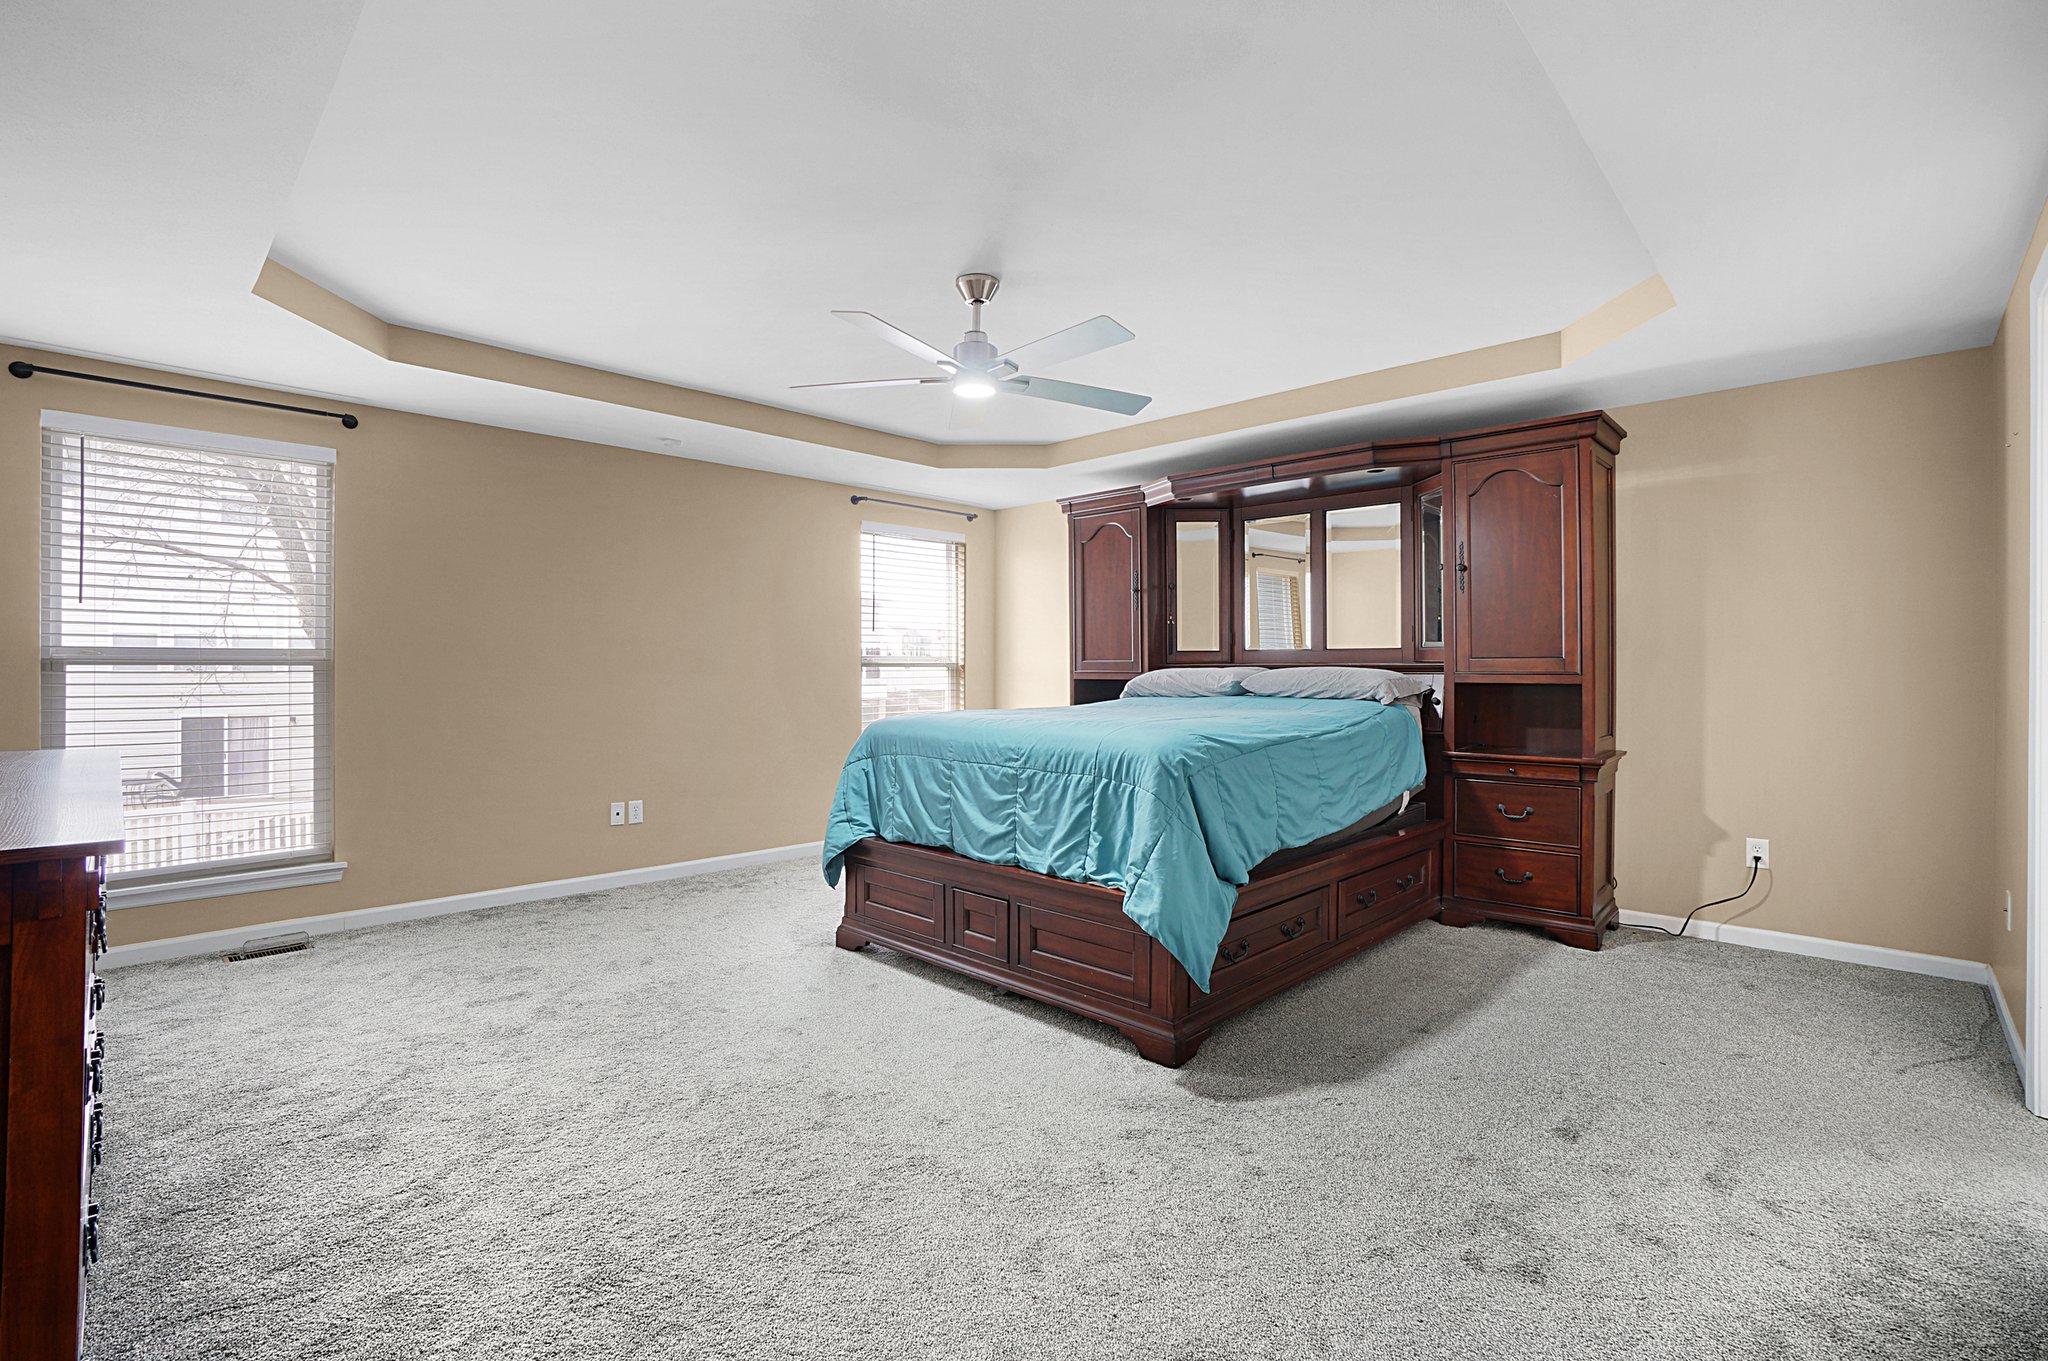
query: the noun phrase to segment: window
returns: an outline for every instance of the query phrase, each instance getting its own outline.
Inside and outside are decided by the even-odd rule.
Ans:
[[[898,714],[959,710],[964,707],[964,542],[958,535],[868,524],[861,534],[861,726]]]
[[[1256,587],[1255,604],[1258,648],[1262,650],[1299,649],[1303,647],[1300,625],[1301,619],[1300,578],[1294,575],[1258,570],[1255,574]]]
[[[117,880],[143,883],[332,859],[331,637],[332,452],[45,412],[42,499],[42,726],[44,746],[114,748],[121,753],[127,848],[107,866]]]

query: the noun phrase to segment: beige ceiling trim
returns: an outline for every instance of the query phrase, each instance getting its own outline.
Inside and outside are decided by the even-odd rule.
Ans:
[[[1601,348],[1676,305],[1662,276],[1652,276],[1555,332],[1046,444],[940,444],[714,393],[557,360],[389,323],[271,259],[266,261],[253,290],[257,296],[386,360],[931,467],[965,469],[1052,468],[1562,368]]]
[[[1559,331],[1425,360],[1208,409],[1119,428],[1048,445],[1054,467],[1288,421],[1339,412],[1561,368],[1589,354],[1675,306],[1675,300],[1660,275],[1653,275]]]
[[[941,445],[734,398],[420,330],[387,322],[272,259],[266,261],[252,292],[262,298],[335,335],[392,362],[547,391],[926,466],[943,466]],[[1039,461],[1012,466],[1047,466]]]

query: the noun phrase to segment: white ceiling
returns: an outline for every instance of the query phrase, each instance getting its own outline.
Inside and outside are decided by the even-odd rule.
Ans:
[[[1707,390],[1987,343],[2048,183],[2048,6],[2026,0],[1743,0],[1707,5],[1610,0],[1032,6],[795,3],[545,5],[528,0],[297,0],[288,26],[261,0],[10,7],[0,48],[0,182],[32,188],[0,197],[0,333],[30,343],[395,407],[689,455],[989,505],[1014,504],[1242,453]],[[386,362],[248,294],[266,253],[394,322],[936,439],[1039,442],[1118,427],[1125,418],[1014,399],[969,435],[950,430],[941,392],[790,394],[788,384],[915,373],[919,367],[827,315],[863,308],[947,347],[966,323],[951,276],[982,267],[1005,278],[986,322],[1006,348],[1104,311],[1138,332],[1135,342],[1059,368],[1056,376],[1152,393],[1157,417],[1554,330],[1656,271],[1679,306],[1568,370],[1052,471],[937,470]]]

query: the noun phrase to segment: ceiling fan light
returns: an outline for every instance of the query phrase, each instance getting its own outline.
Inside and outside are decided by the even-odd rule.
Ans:
[[[983,377],[965,377],[956,380],[950,385],[957,396],[973,399],[984,399],[993,395],[995,391],[994,385]]]

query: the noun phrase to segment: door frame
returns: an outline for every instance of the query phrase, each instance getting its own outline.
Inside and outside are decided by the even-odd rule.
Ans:
[[[2028,1107],[2038,1116],[2048,1117],[2048,900],[2044,900],[2043,851],[2047,847],[2048,743],[2048,629],[2048,254],[2044,254],[2030,281],[2027,332],[2029,514],[2026,871],[2024,915],[2027,931],[2025,966],[2024,1043],[2020,1054],[2022,1082]]]

